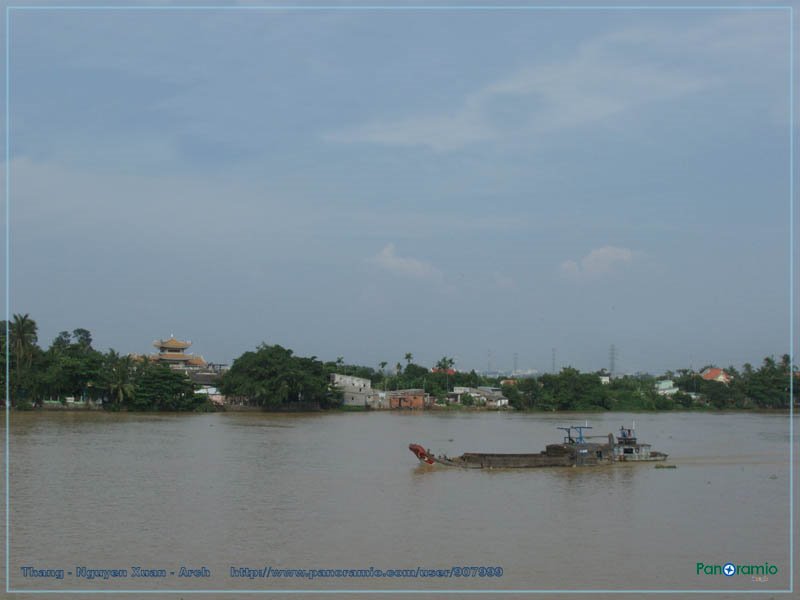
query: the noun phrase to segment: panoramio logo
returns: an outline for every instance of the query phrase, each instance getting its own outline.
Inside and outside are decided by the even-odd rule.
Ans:
[[[766,562],[761,565],[750,564],[738,565],[730,562],[723,564],[707,564],[700,562],[696,562],[696,575],[721,575],[727,577],[738,575],[754,576],[755,575],[773,575],[777,574],[779,570],[777,566]]]

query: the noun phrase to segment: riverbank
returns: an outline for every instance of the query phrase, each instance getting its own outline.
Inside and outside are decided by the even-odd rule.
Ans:
[[[719,409],[712,407],[699,407],[675,409],[565,410],[533,409],[516,409],[508,407],[482,407],[454,405],[436,405],[423,409],[396,409],[355,406],[343,406],[325,409],[312,406],[271,408],[247,405],[223,405],[205,404],[195,410],[180,411],[132,410],[127,408],[107,409],[101,405],[92,403],[48,403],[38,406],[29,405],[12,407],[13,412],[91,412],[145,414],[172,414],[227,413],[293,414],[392,413],[418,414],[429,413],[439,414],[446,413],[501,413],[534,415],[573,414],[587,414],[598,415],[631,413],[636,414],[681,414],[685,413],[708,414],[790,414],[790,408],[733,408]],[[800,405],[795,405],[795,411],[800,410]]]

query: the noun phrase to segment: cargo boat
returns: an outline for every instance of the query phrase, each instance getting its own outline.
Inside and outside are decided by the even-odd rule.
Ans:
[[[445,455],[436,455],[419,444],[410,444],[409,449],[423,464],[467,468],[530,468],[553,467],[591,466],[623,462],[641,462],[664,461],[669,455],[651,450],[651,445],[638,442],[635,433],[635,426],[629,429],[621,427],[618,436],[609,433],[604,443],[589,442],[582,432],[592,427],[582,426],[558,427],[566,432],[562,443],[550,444],[542,452],[525,454],[493,453],[467,453],[452,458]]]

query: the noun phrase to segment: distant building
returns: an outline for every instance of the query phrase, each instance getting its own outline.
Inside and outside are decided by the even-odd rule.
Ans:
[[[599,375],[599,379],[601,384],[604,385],[609,385],[611,381],[611,377],[608,375]]]
[[[189,378],[196,387],[196,393],[211,396],[219,395],[219,391],[218,388],[220,376],[216,373],[207,373],[192,371],[187,373]]]
[[[502,392],[499,388],[485,387],[472,388],[456,386],[448,396],[453,402],[464,404],[464,396],[470,396],[476,406],[499,407],[508,406],[509,402]]]
[[[707,405],[709,405],[707,401],[704,402],[701,394],[693,392],[687,392],[687,394],[691,399],[694,403],[703,403]]]
[[[487,407],[504,407],[509,405],[508,399],[502,394],[502,390],[500,388],[488,387],[481,387],[483,386],[477,388],[481,395]]]
[[[370,380],[353,376],[338,374],[331,374],[331,383],[342,391],[343,395],[343,404],[349,406],[371,406],[374,401],[374,396]]]
[[[224,405],[227,401],[226,397],[221,394],[219,390],[219,386],[221,374],[218,372],[210,372],[188,371],[187,375],[195,386],[195,394],[205,396],[212,403],[218,405]]]
[[[190,341],[184,341],[178,340],[173,336],[166,340],[157,340],[153,344],[159,351],[158,353],[150,356],[151,361],[165,364],[174,369],[187,371],[192,370],[201,370],[208,366],[203,357],[184,352],[192,345]]]
[[[731,379],[729,375],[722,369],[714,367],[710,367],[703,370],[700,375],[704,380],[709,381],[716,381],[727,385]]]
[[[655,382],[655,390],[657,394],[664,396],[671,396],[678,392],[679,390],[674,384],[673,380],[661,380]]]
[[[394,409],[424,409],[426,405],[426,400],[427,396],[423,389],[406,389],[387,392],[386,394],[389,400],[389,408]]]

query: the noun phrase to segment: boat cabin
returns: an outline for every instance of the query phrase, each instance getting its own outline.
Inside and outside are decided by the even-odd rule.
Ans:
[[[638,443],[636,436],[635,427],[630,428],[620,427],[614,448],[614,455],[616,460],[625,461],[651,460],[651,445],[646,443]]]

